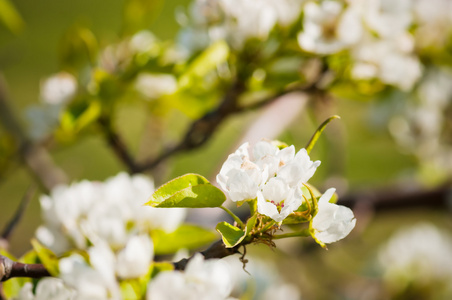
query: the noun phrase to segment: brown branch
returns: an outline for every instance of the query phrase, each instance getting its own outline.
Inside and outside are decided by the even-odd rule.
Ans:
[[[1,246],[5,247],[6,248],[9,239],[13,231],[16,227],[20,221],[24,213],[26,208],[32,197],[36,189],[33,185],[32,187],[28,188],[20,203],[20,204],[12,218],[5,227],[0,237],[0,241],[2,241]]]
[[[381,212],[422,208],[425,208],[452,211],[452,186],[449,185],[429,190],[422,190],[418,189],[414,190],[399,192],[390,191],[384,192],[368,192],[340,197],[337,203],[352,208],[357,208],[369,209],[375,212]]]
[[[208,113],[201,118],[192,123],[181,142],[177,145],[169,149],[156,158],[143,163],[139,165],[138,170],[140,172],[151,169],[170,156],[181,151],[190,150],[199,147],[209,140],[220,124],[230,115],[240,111],[240,109],[237,104],[239,97],[245,90],[244,84],[241,80],[237,80],[231,87],[226,94],[218,108]]]
[[[98,121],[98,122],[107,141],[117,156],[123,163],[128,169],[130,173],[134,174],[139,172],[138,170],[138,166],[135,161],[132,155],[129,151],[125,143],[119,135],[113,128],[112,122],[108,116],[101,116]]]
[[[393,193],[380,193],[355,195],[343,197],[339,200],[339,204],[358,209],[362,205],[369,206],[377,212],[386,212],[401,209],[405,210],[422,207],[423,208],[438,209],[442,210],[446,209],[451,210],[452,187],[448,186],[433,190],[425,191],[416,191]],[[17,277],[25,277],[38,278],[51,276],[42,264],[24,264],[13,261],[3,256],[0,256],[0,281],[4,281],[10,278]],[[206,259],[221,258],[240,253],[238,249],[245,244],[232,248],[226,248],[221,239],[220,240],[211,245],[208,249],[200,252]],[[192,256],[173,263],[176,270],[184,270],[189,262],[193,257]]]
[[[14,138],[19,150],[19,155],[31,173],[42,186],[48,191],[57,185],[67,183],[67,176],[53,161],[50,155],[45,148],[32,142],[25,133],[18,119],[13,112],[9,105],[11,101],[7,91],[6,83],[2,75],[0,73],[0,121],[4,127]]]
[[[38,278],[47,277],[51,276],[45,267],[41,264],[25,264],[14,261],[4,256],[0,256],[0,281],[5,281],[11,278],[19,277]]]
[[[205,258],[206,259],[221,258],[229,256],[235,254],[239,253],[238,248],[245,244],[242,244],[233,248],[226,248],[222,240],[219,240],[211,245],[207,250],[200,252]],[[185,258],[177,262],[173,262],[173,264],[175,268],[175,270],[184,270],[186,267],[188,263],[194,256],[194,255],[188,258]]]

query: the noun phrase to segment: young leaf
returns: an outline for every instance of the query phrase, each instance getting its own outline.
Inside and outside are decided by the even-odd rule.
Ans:
[[[227,248],[231,248],[234,247],[240,243],[246,236],[246,231],[242,231],[242,230],[228,223],[223,221],[223,222],[218,223],[216,227],[216,230],[221,234],[223,242],[226,246]]]
[[[226,197],[222,191],[209,183],[207,179],[200,175],[196,174],[186,174],[166,183],[156,190],[147,203],[145,204],[154,207],[189,207],[193,208],[218,207],[226,200]]]
[[[56,276],[59,274],[58,259],[56,255],[50,250],[46,248],[35,239],[32,239],[31,242],[33,248],[36,252],[37,255],[45,267],[49,272],[52,276]]]
[[[152,279],[153,278],[159,274],[161,272],[174,270],[174,265],[168,262],[154,262],[152,266],[153,266],[150,278]]]
[[[0,0],[0,23],[2,23],[12,32],[16,34],[18,34],[23,28],[25,24],[23,20],[18,12],[13,5],[9,0]]]
[[[154,244],[154,251],[156,255],[171,254],[175,253],[181,249],[194,249],[210,243],[217,239],[217,234],[211,231],[201,227],[195,225],[185,224],[177,228],[174,232],[168,233],[162,230],[155,230],[151,233]]]
[[[333,115],[322,123],[318,128],[309,141],[305,147],[306,150],[308,154],[310,153],[320,136],[323,131],[328,124],[329,123],[333,120],[336,119],[340,119],[340,117],[336,115]]]

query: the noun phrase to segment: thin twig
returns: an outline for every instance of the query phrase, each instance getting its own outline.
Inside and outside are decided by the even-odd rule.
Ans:
[[[134,160],[133,156],[129,151],[126,145],[120,136],[113,128],[110,118],[106,116],[103,116],[99,118],[98,122],[106,139],[108,143],[116,154],[119,159],[126,165],[130,172],[130,173],[134,174],[138,172],[138,167]]]
[[[226,248],[226,247],[222,241],[223,240],[219,240],[211,245],[207,250],[200,252],[204,257],[206,259],[222,258],[225,257],[235,254],[239,253],[239,248],[243,245],[245,245],[243,243],[235,247],[231,248]],[[194,255],[188,258],[185,258],[177,262],[173,262],[173,264],[175,268],[175,270],[185,270],[186,267],[188,263],[194,256]]]
[[[4,241],[8,241],[13,231],[16,227],[20,221],[28,205],[36,190],[36,186],[32,186],[27,189],[27,190],[25,194],[21,200],[20,204],[12,218],[5,227],[1,235],[1,239]]]
[[[0,73],[0,121],[5,129],[12,135],[15,140],[21,158],[31,173],[47,192],[49,191],[54,187],[59,184],[67,183],[67,176],[53,161],[46,149],[39,145],[34,143],[28,138],[13,111],[10,107],[11,100],[8,94],[5,80]]]

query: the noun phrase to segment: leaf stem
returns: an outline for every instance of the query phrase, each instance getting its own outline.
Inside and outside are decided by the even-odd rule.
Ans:
[[[305,147],[306,150],[308,154],[310,153],[317,141],[327,125],[333,120],[336,119],[340,119],[340,117],[336,115],[333,115],[322,123],[318,128],[309,141]]]
[[[237,215],[236,215],[230,210],[222,205],[222,206],[219,207],[222,209],[232,217],[239,226],[243,229],[245,228],[245,226],[244,224]]]

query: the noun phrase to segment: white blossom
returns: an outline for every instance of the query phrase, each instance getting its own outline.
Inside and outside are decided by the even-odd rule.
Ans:
[[[39,280],[36,286],[35,292],[33,294],[33,286],[31,282],[27,282],[22,288],[19,292],[19,296],[13,299],[20,300],[71,300],[76,298],[76,294],[74,290],[66,286],[61,279],[55,278],[44,278]]]
[[[321,196],[318,202],[318,211],[312,221],[312,228],[314,232],[314,236],[317,241],[324,244],[335,242],[342,239],[348,235],[355,226],[356,220],[350,208],[329,202],[335,191],[335,188],[330,188]]]
[[[70,257],[62,258],[59,262],[60,277],[67,284],[77,291],[77,295],[76,299],[97,299],[101,300],[108,299],[118,299],[119,295],[119,287],[116,282],[111,280],[111,278],[114,273],[106,273],[95,269],[87,263],[83,257],[78,254],[72,254]],[[109,268],[113,267],[110,260],[111,256],[107,254],[106,257],[99,256],[93,253],[90,255],[94,257],[93,260],[99,260],[99,262],[94,262],[100,266],[98,267]]]
[[[248,152],[249,144],[247,143],[241,145],[236,152],[230,155],[222,167],[217,177],[217,181],[222,188],[233,202],[257,199],[257,204],[258,212],[280,222],[297,209],[302,204],[303,198],[301,188],[302,184],[307,182],[313,175],[316,169],[320,164],[320,161],[312,162],[305,149],[301,149],[296,155],[294,145],[280,149],[269,141],[259,141],[253,148],[252,155]]]
[[[211,42],[222,39],[227,41],[234,49],[242,49],[246,42],[251,39],[265,40],[271,31],[275,26],[286,27],[292,24],[300,16],[303,1],[299,0],[245,0],[241,1],[231,0],[197,0],[192,3],[189,12],[189,18],[183,17],[184,23],[190,20],[192,24],[185,24],[183,29],[180,34],[179,39],[181,46],[191,51],[195,51],[203,48]]]
[[[70,74],[66,72],[61,72],[46,79],[41,82],[41,98],[45,103],[53,105],[64,104],[71,100],[74,96],[77,90],[77,83],[75,78]]]
[[[140,235],[131,237],[124,248],[117,254],[116,271],[117,275],[122,278],[136,278],[146,274],[149,270],[153,257],[153,243],[148,235]]]
[[[304,7],[303,29],[298,36],[298,41],[301,48],[307,51],[322,54],[332,54],[344,49],[357,41],[362,36],[362,25],[360,20],[360,16],[355,10],[351,9],[345,10],[344,5],[337,1],[323,1],[318,4],[314,2],[308,2]]]
[[[158,299],[179,300],[216,300],[227,299],[230,294],[232,286],[232,280],[230,271],[227,264],[220,260],[212,260],[214,259],[204,260],[203,256],[198,253],[190,260],[184,272],[174,271],[161,272],[152,280],[148,286],[147,295],[146,299],[151,300]]]
[[[249,261],[246,266],[247,273],[243,271],[243,265],[236,257],[231,256],[221,259],[229,265],[231,272],[233,290],[232,294],[237,295],[248,295],[250,289],[254,290],[255,292],[251,299],[273,299],[296,300],[302,299],[298,287],[292,283],[289,279],[284,277],[284,273],[277,267],[273,260],[267,260],[257,257],[252,256],[247,258]]]
[[[167,74],[160,74],[142,73],[137,76],[135,86],[136,90],[140,93],[147,98],[152,99],[157,99],[163,96],[173,94],[177,89],[177,82],[175,77],[171,75]]]
[[[440,291],[443,287],[448,290],[448,294],[452,293],[452,288],[450,284],[452,277],[452,238],[449,232],[441,229],[430,223],[420,223],[410,227],[401,229],[394,233],[390,239],[380,249],[378,255],[379,262],[384,274],[384,278],[391,286],[402,288],[408,284],[427,286],[432,286],[434,291],[441,295]]]
[[[186,213],[186,209],[158,209],[143,205],[154,191],[153,182],[148,177],[141,175],[130,176],[125,173],[121,173],[114,177],[109,179],[105,183],[84,181],[67,186],[59,186],[53,189],[50,196],[43,195],[40,200],[44,223],[37,231],[36,236],[44,245],[59,255],[72,248],[86,250],[91,242],[106,241],[112,249],[117,250],[124,248],[132,236],[159,228],[169,232],[174,231],[183,220]]]

